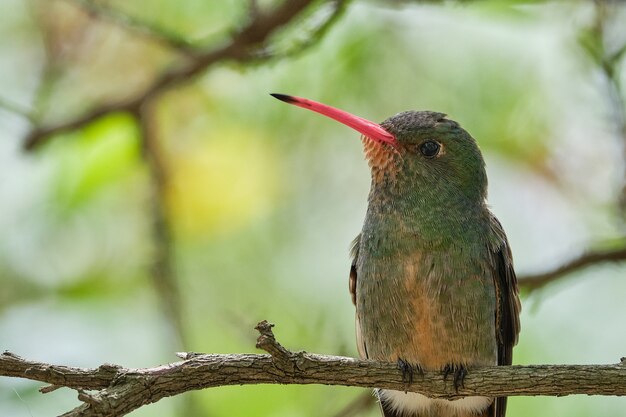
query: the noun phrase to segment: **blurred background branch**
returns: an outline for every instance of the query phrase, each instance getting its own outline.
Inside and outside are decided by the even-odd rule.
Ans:
[[[287,0],[269,12],[255,12],[251,21],[233,35],[231,41],[224,45],[205,50],[187,51],[192,56],[187,63],[174,64],[152,82],[150,86],[133,98],[113,103],[108,103],[98,106],[80,117],[53,126],[36,128],[29,133],[25,140],[25,149],[32,149],[38,146],[53,135],[82,127],[105,115],[115,112],[134,112],[146,101],[161,94],[168,89],[191,81],[210,66],[222,61],[234,61],[243,62],[253,59],[257,60],[271,58],[273,54],[259,52],[270,47],[265,43],[272,34],[286,25],[313,2],[313,0]],[[326,23],[322,24],[312,40],[303,43],[291,53],[312,45],[330,26],[337,19],[338,11],[342,10],[347,0],[330,0],[335,6],[336,11],[331,14]]]
[[[177,340],[175,347],[182,348],[188,344],[185,335],[181,294],[176,273],[171,227],[165,205],[165,192],[168,173],[162,153],[159,147],[157,134],[158,130],[151,107],[151,103],[147,102],[143,104],[138,114],[142,147],[144,157],[149,168],[150,188],[150,209],[154,247],[153,262],[151,272],[154,287],[159,295],[165,316],[170,319],[172,331]]]
[[[617,40],[611,35],[611,31],[606,27],[616,23],[615,6],[612,2],[603,0],[594,0],[595,8],[595,17],[591,27],[581,35],[581,44],[586,51],[589,57],[598,67],[605,81],[609,102],[611,106],[611,119],[615,127],[617,135],[622,143],[623,152],[622,157],[626,162],[626,108],[620,68],[623,68],[623,59],[626,52],[626,40]],[[626,168],[624,168],[622,186],[618,202],[623,218],[626,219]]]
[[[588,252],[561,265],[550,271],[542,273],[529,275],[525,275],[518,277],[518,283],[521,289],[531,292],[539,289],[558,280],[565,278],[570,275],[583,269],[590,267],[607,263],[616,263],[626,261],[626,245],[616,249],[592,251]]]
[[[70,3],[77,5],[86,11],[92,19],[102,19],[111,21],[124,29],[159,42],[188,56],[190,61],[172,65],[145,90],[134,98],[119,102],[105,103],[78,117],[53,126],[36,128],[29,133],[25,141],[25,149],[33,149],[55,134],[81,128],[113,112],[128,112],[139,118],[144,154],[150,168],[153,193],[152,201],[153,231],[156,246],[153,270],[154,283],[164,304],[167,315],[173,322],[180,346],[184,345],[180,293],[174,273],[171,235],[166,212],[164,190],[167,179],[167,169],[159,149],[158,141],[155,137],[157,129],[150,110],[153,104],[163,92],[180,84],[189,82],[197,75],[212,65],[224,60],[246,61],[253,58],[257,60],[273,58],[266,41],[276,31],[288,24],[309,6],[312,0],[287,0],[269,11],[261,11],[252,3],[249,23],[235,33],[227,45],[210,48],[206,51],[192,48],[191,43],[166,30],[132,18],[110,8],[101,6],[97,2],[86,0],[71,0]],[[312,45],[324,34],[337,19],[347,2],[343,0],[330,0],[332,11],[308,39],[289,53],[294,53]],[[254,51],[263,49],[267,52],[261,54]],[[8,107],[9,103],[4,106],[15,111],[15,106]]]
[[[32,123],[35,123],[35,118],[31,113],[29,109],[23,107],[19,104],[7,99],[0,97],[0,109],[16,114],[26,119]]]
[[[376,405],[377,401],[375,397],[373,392],[367,391],[362,393],[343,407],[338,412],[333,415],[333,417],[350,417],[362,415],[366,411],[370,409]]]
[[[182,54],[193,54],[193,44],[184,37],[162,27],[158,27],[150,23],[125,14],[111,7],[106,6],[94,0],[64,0],[69,3],[81,8],[89,15],[91,19],[107,21],[118,26],[127,31],[131,32],[136,35],[144,37],[151,41],[157,42]]]

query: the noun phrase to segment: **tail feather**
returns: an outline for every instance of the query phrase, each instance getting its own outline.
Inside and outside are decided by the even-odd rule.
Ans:
[[[500,417],[505,417],[506,413],[507,401],[507,397],[497,397],[494,403],[495,407],[494,413],[489,416]]]
[[[497,400],[493,402],[492,403],[480,416],[481,417],[495,417],[496,410],[497,406],[496,404]]]

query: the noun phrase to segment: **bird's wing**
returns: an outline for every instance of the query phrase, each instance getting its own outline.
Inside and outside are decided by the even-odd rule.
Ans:
[[[357,285],[357,264],[360,240],[361,235],[360,234],[352,241],[350,250],[351,264],[349,279],[349,289],[352,301],[356,307],[357,293],[356,289]],[[360,323],[358,310],[355,315],[355,327],[357,346],[360,357],[365,359],[368,358],[366,346],[361,333]]]
[[[349,277],[349,289],[352,301],[356,307],[356,294],[357,272],[356,266],[359,252],[360,239],[361,235],[360,234],[351,242],[350,251],[351,265]]]
[[[498,243],[492,250],[492,264],[497,303],[495,315],[496,321],[496,338],[498,346],[498,356],[497,361],[498,365],[512,365],[512,349],[517,342],[520,329],[520,322],[519,318],[521,307],[516,276],[514,271],[511,251],[506,236],[500,223],[496,218],[492,216],[492,227],[497,237]],[[507,397],[500,397],[496,399],[495,417],[505,417]]]

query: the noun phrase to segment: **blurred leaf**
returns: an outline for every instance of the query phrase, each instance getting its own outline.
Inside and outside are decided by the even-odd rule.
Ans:
[[[51,147],[49,156],[58,165],[54,185],[58,206],[70,209],[75,209],[86,202],[105,187],[116,184],[127,179],[138,172],[139,166],[139,145],[137,128],[134,121],[129,115],[121,114],[116,114],[98,120],[79,132],[63,135],[57,139],[55,146]]]

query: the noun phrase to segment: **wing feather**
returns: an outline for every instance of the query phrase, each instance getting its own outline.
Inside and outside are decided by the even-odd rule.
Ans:
[[[349,278],[349,289],[351,296],[352,302],[356,307],[356,294],[357,272],[357,268],[356,266],[358,258],[359,251],[360,237],[360,233],[352,242],[350,248],[350,252],[351,264]]]
[[[360,237],[360,233],[352,242],[350,250],[351,264],[349,278],[349,289],[352,301],[355,306],[357,301],[357,293],[356,289],[357,285],[357,264],[359,251]],[[355,315],[355,326],[357,345],[357,349],[361,358],[368,358],[367,349],[361,333],[358,310]]]
[[[496,291],[497,305],[495,314],[496,330],[496,338],[498,346],[497,361],[498,365],[512,365],[512,347],[517,343],[520,330],[520,322],[519,317],[521,309],[517,280],[514,269],[510,247],[502,226],[496,218],[492,216],[492,224],[498,239],[498,243],[492,251],[492,262],[494,281]],[[505,417],[507,397],[496,398],[495,417]]]

